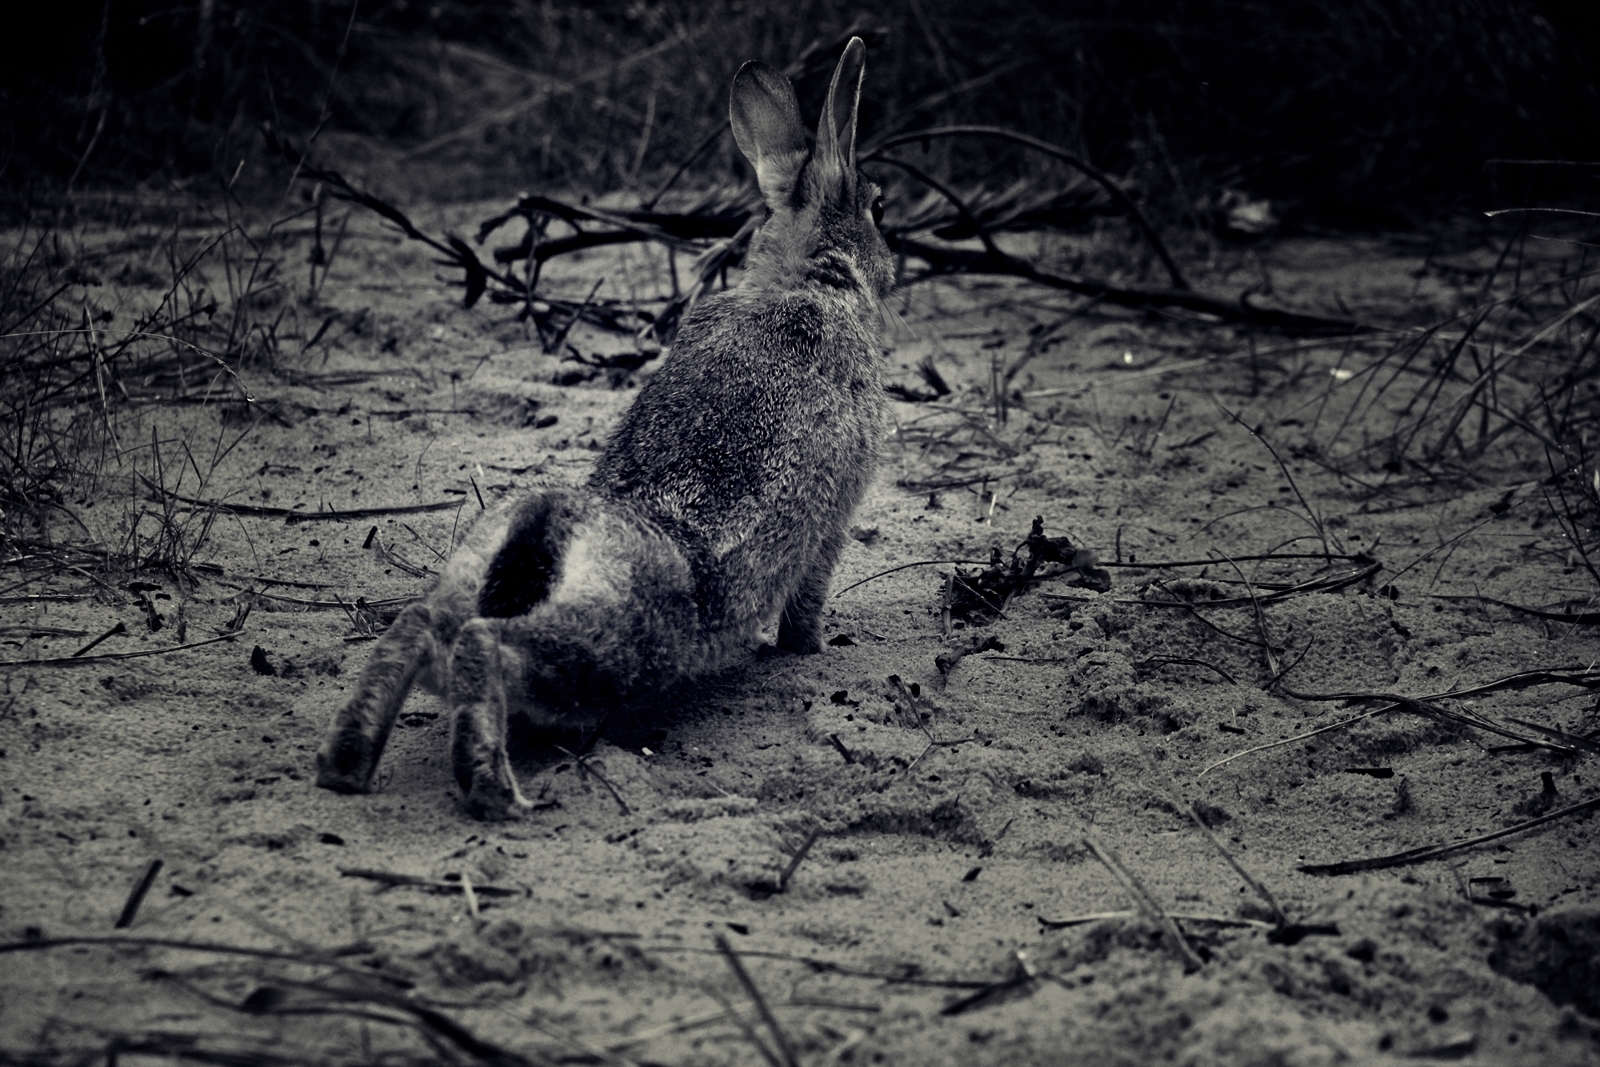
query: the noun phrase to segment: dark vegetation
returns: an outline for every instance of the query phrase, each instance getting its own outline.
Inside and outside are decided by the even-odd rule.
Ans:
[[[744,58],[761,58],[798,76],[802,102],[820,95],[831,58],[818,54],[852,29],[868,38],[873,83],[862,125],[868,144],[907,130],[957,123],[997,124],[1053,142],[1126,179],[1162,223],[1180,222],[1219,189],[1236,188],[1284,202],[1291,221],[1390,226],[1456,209],[1563,203],[1593,188],[1592,173],[1496,161],[1592,159],[1600,142],[1600,21],[1582,0],[1247,0],[1095,0],[1069,5],[996,0],[909,0],[869,11],[829,0],[794,8],[759,0],[563,3],[380,2],[352,7],[313,0],[205,0],[165,5],[142,0],[71,0],[35,8],[0,39],[0,173],[13,198],[50,190],[262,179],[249,164],[261,158],[260,123],[272,123],[298,142],[323,140],[345,156],[358,138],[398,151],[418,191],[495,197],[522,189],[650,192],[687,162],[693,185],[734,177],[740,169],[722,118],[730,75]],[[1059,165],[1009,145],[930,142],[928,166],[964,183],[994,186],[1018,179],[1060,181]]]

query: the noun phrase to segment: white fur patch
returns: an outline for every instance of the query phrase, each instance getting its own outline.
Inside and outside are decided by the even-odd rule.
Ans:
[[[631,589],[633,569],[621,545],[606,537],[604,530],[586,522],[575,528],[561,559],[559,577],[548,598],[551,603],[576,604],[618,602]]]

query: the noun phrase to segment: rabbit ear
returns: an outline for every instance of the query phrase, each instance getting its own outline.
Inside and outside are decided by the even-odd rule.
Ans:
[[[790,194],[808,155],[808,146],[794,91],[788,80],[773,69],[757,61],[749,61],[742,66],[735,77],[730,95],[730,120],[737,146],[755,170],[759,188],[769,204],[777,204]]]
[[[853,36],[846,46],[834,73],[818,129],[818,147],[823,159],[836,160],[845,175],[854,174],[856,155],[856,122],[864,71],[865,47],[861,38]]]

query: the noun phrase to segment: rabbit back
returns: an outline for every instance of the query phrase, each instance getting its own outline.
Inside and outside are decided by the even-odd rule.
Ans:
[[[884,427],[881,376],[875,338],[856,321],[831,313],[827,303],[798,293],[776,301],[734,291],[704,302],[684,323],[674,352],[627,413],[589,481],[594,490],[637,507],[694,548],[709,626],[752,631],[773,613],[847,523],[870,481]]]
[[[703,562],[701,589],[710,627],[752,633],[808,580],[826,585],[851,515],[870,481],[885,426],[879,308],[893,281],[892,259],[877,226],[881,200],[877,188],[855,168],[855,126],[865,49],[857,38],[849,44],[835,72],[813,147],[809,147],[792,88],[780,74],[756,62],[741,67],[730,96],[730,116],[738,145],[753,166],[769,215],[750,243],[744,278],[736,288],[698,303],[683,320],[673,351],[624,416],[588,484],[599,493],[634,504],[684,541]]]

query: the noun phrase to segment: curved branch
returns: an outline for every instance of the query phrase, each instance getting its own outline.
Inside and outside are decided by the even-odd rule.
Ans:
[[[1149,245],[1161,260],[1175,289],[1188,291],[1191,287],[1152,226],[1137,206],[1111,177],[1080,158],[1053,144],[1031,136],[1000,127],[981,125],[957,125],[932,128],[894,136],[874,148],[872,153],[862,161],[882,159],[881,153],[898,146],[937,137],[972,136],[999,137],[1052,156],[1078,170],[1101,186],[1127,213],[1139,228]]]
[[[1141,309],[1177,307],[1234,322],[1246,322],[1303,335],[1336,336],[1374,332],[1375,327],[1350,320],[1333,319],[1236,302],[1187,289],[1143,290],[1126,289],[1101,282],[1064,277],[1037,269],[1031,263],[1002,253],[997,256],[982,251],[943,248],[890,233],[885,235],[892,251],[912,254],[928,262],[935,273],[946,272],[984,273],[1020,277],[1046,286],[1096,298],[1117,306]]]
[[[962,219],[974,229],[987,254],[994,257],[1003,257],[1004,253],[997,247],[988,231],[962,199],[943,183],[911,164],[888,157],[879,156],[870,161],[877,163],[897,166],[939,193],[953,205]]]

